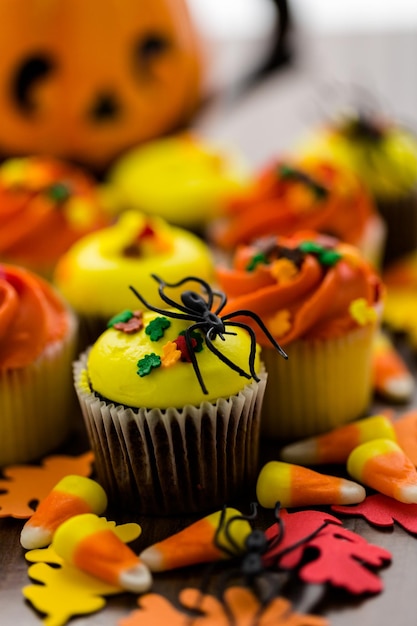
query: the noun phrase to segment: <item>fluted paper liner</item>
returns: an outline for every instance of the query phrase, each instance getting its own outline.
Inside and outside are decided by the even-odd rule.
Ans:
[[[237,394],[214,403],[204,402],[198,407],[188,405],[180,409],[134,409],[102,400],[91,391],[86,370],[87,352],[74,365],[75,388],[79,399],[95,458],[97,477],[112,502],[128,509],[146,514],[171,515],[182,513],[200,512],[234,502],[251,490],[257,479],[260,418],[260,412],[266,381],[266,373],[261,374],[259,383],[254,381]]]
[[[69,315],[69,329],[66,337],[47,346],[41,356],[31,364],[25,367],[0,372],[0,466],[31,461],[54,449],[64,441],[68,434],[71,424],[71,410],[75,408],[73,389],[71,383],[72,362],[74,357],[76,336],[76,319]]]
[[[376,327],[371,324],[354,330],[340,338],[323,340],[297,341],[285,347],[288,357],[288,362],[278,357],[275,352],[267,348],[262,350],[262,358],[268,373],[268,382],[264,398],[261,431],[265,436],[287,440],[312,436],[330,430],[364,415],[370,402],[372,391],[372,343]]]

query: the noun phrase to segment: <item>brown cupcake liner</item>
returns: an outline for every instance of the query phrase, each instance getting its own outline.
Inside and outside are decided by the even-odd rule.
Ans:
[[[204,402],[198,407],[188,405],[180,409],[133,409],[107,402],[99,398],[90,390],[87,377],[85,353],[74,365],[75,386],[82,410],[95,459],[97,478],[106,491],[111,502],[126,509],[150,515],[171,515],[206,511],[235,502],[254,488],[258,470],[260,413],[267,375],[262,373],[260,383],[252,382],[236,395],[226,399],[220,399],[215,403]]]
[[[62,443],[68,435],[71,425],[72,413],[76,408],[74,393],[71,383],[71,369],[75,351],[76,331],[76,320],[70,315],[70,327],[65,339],[53,343],[46,347],[43,354],[33,363],[23,368],[4,371],[0,373],[0,466],[17,463],[22,463],[37,459]]]
[[[288,362],[282,359],[273,351],[267,348],[262,351],[262,357],[268,372],[268,382],[265,393],[262,414],[261,432],[263,436],[279,439],[283,442],[316,435],[330,430],[364,415],[370,403],[372,391],[372,343],[375,332],[375,325],[369,325],[354,330],[341,338],[326,340],[297,341],[285,347],[288,357]]]

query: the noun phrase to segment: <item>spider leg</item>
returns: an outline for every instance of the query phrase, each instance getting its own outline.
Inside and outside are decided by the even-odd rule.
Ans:
[[[195,373],[203,393],[207,395],[208,391],[205,385],[199,368],[197,359],[192,345],[191,336],[192,331],[200,326],[204,326],[204,322],[200,322],[194,324],[186,329],[184,334],[187,350]]]
[[[130,285],[129,288],[140,301],[150,310],[165,316],[168,317],[190,321],[197,321],[200,319],[197,315],[190,313],[183,314],[172,311],[171,310],[161,309],[152,305],[148,302],[145,299],[134,287]],[[179,308],[184,311],[188,311],[187,310],[173,301],[172,300],[172,304],[175,308]],[[165,298],[161,296],[161,297],[168,305],[168,301]]]
[[[250,336],[251,340],[251,344],[249,358],[249,362],[250,372],[253,379],[258,382],[260,380],[255,371],[254,362],[255,364],[256,348],[256,337],[255,333],[252,328],[247,325],[243,323],[237,322],[226,322],[227,325],[240,327],[246,330]]]
[[[268,551],[274,549],[282,541],[284,534],[285,528],[284,523],[279,513],[281,507],[281,503],[277,501],[274,511],[274,515],[276,522],[278,526],[278,531],[276,535],[268,542]]]
[[[160,285],[159,289],[159,293],[166,303],[181,308],[164,294],[162,296],[161,291],[164,286],[175,288],[183,285],[188,282],[196,282],[202,286],[208,298],[207,305],[210,310],[213,303],[213,295],[223,295],[218,292],[214,292],[206,281],[200,278],[192,276],[191,277],[187,277],[175,283],[168,283],[164,281],[155,274],[150,274]]]
[[[182,304],[176,302],[168,296],[163,291],[164,287],[176,287],[180,286],[189,280],[188,278],[183,279],[177,283],[167,283],[161,278],[154,274],[151,274],[151,277],[155,279],[158,283],[158,292],[160,297],[164,302],[170,306],[178,309],[188,314],[195,315],[195,314]]]
[[[211,327],[206,334],[206,344],[209,349],[225,364],[232,369],[240,374],[240,375],[250,379],[252,376],[246,372],[241,368],[230,360],[221,352],[215,347],[211,339],[210,334],[214,330]]]
[[[229,320],[237,316],[247,316],[253,319],[258,325],[261,329],[265,335],[283,357],[283,358],[287,359],[289,357],[274,338],[263,322],[261,318],[255,313],[249,310],[239,310],[223,316],[222,321]]]

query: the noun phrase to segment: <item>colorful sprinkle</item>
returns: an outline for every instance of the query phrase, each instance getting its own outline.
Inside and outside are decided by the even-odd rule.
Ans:
[[[298,269],[294,262],[286,258],[282,258],[275,261],[271,264],[270,273],[275,278],[278,283],[283,284],[290,282],[298,273]]]
[[[62,203],[69,199],[71,195],[71,190],[68,184],[62,182],[58,182],[49,186],[45,191],[46,195],[52,200],[57,203]]]
[[[203,350],[204,342],[202,335],[197,331],[193,330],[190,334],[191,338],[195,340],[196,341],[196,345],[194,347],[194,343],[193,346],[194,352],[198,353],[202,351]],[[186,331],[181,331],[178,336],[185,336]]]
[[[181,354],[181,360],[185,362],[191,362],[191,360],[186,342],[185,336],[180,334],[174,342]],[[194,351],[197,344],[196,340],[191,336],[191,344]]]
[[[116,324],[121,323],[125,323],[129,321],[133,316],[134,315],[133,311],[129,310],[125,310],[111,318],[108,322],[107,325],[108,328],[112,327]]]
[[[137,374],[141,377],[149,375],[152,370],[161,366],[161,357],[155,353],[151,353],[146,355],[136,363],[138,368]]]
[[[315,242],[311,241],[306,241],[301,243],[299,247],[303,252],[312,254],[316,255],[321,265],[332,266],[336,264],[343,257],[340,253],[335,250],[330,249],[326,248]]]
[[[162,317],[157,317],[148,324],[145,329],[145,333],[150,337],[151,341],[157,341],[163,337],[165,330],[170,327],[171,323],[166,317],[160,316]]]
[[[373,307],[368,304],[364,298],[359,298],[351,302],[349,308],[349,312],[352,317],[359,325],[364,326],[377,320],[377,313]]]
[[[175,364],[179,360],[181,359],[181,351],[177,348],[177,344],[171,341],[163,346],[163,354],[162,358],[161,363],[163,367],[169,367]]]
[[[302,183],[312,190],[315,195],[317,199],[325,199],[328,194],[328,190],[322,185],[316,181],[306,173],[302,171],[292,167],[285,164],[280,165],[278,172],[280,176],[284,179],[293,180]]]
[[[291,315],[289,310],[285,309],[278,311],[275,315],[268,319],[268,327],[270,331],[274,336],[279,338],[286,334],[291,328],[291,323],[290,319]]]
[[[255,270],[259,264],[268,264],[267,256],[263,253],[261,252],[254,255],[246,267],[246,270],[250,272]]]

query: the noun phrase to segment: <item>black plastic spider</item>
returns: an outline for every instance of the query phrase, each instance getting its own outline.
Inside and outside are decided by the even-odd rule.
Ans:
[[[157,276],[153,274],[151,275],[159,284],[158,290],[161,300],[171,307],[178,309],[181,313],[175,311],[157,308],[146,301],[144,297],[140,295],[134,287],[130,286],[130,288],[139,300],[149,309],[167,317],[195,322],[186,329],[184,336],[188,353],[199,383],[204,394],[208,393],[202,378],[195,353],[192,346],[192,332],[197,329],[201,330],[205,336],[205,342],[209,350],[215,354],[226,365],[248,379],[253,378],[256,382],[260,380],[255,371],[254,367],[256,351],[256,337],[252,328],[244,323],[230,320],[238,316],[248,316],[256,322],[271,343],[285,359],[289,358],[273,337],[257,314],[248,310],[239,310],[220,317],[219,314],[224,307],[227,301],[226,295],[221,292],[212,290],[208,282],[196,277],[187,277],[176,283],[167,283]],[[250,373],[245,372],[242,368],[223,355],[213,342],[218,337],[224,341],[224,335],[235,335],[236,333],[227,331],[227,327],[242,327],[249,333],[251,340],[251,345],[249,357],[249,367]],[[206,298],[195,291],[187,290],[180,294],[182,305],[168,297],[164,292],[164,287],[177,288],[188,282],[196,282],[203,288]],[[212,310],[215,298],[219,298],[220,302],[214,310]]]

